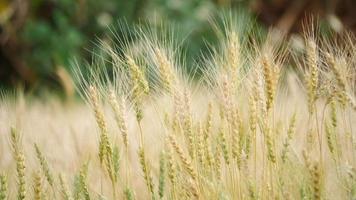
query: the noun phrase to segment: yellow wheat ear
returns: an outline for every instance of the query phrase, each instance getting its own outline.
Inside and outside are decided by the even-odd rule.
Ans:
[[[112,108],[114,112],[117,125],[121,133],[123,138],[123,142],[125,146],[125,148],[128,148],[128,131],[125,113],[126,109],[125,104],[125,100],[122,96],[121,100],[118,101],[117,97],[114,91],[115,90],[110,90],[109,95],[109,101]]]
[[[129,68],[129,72],[131,80],[132,99],[134,107],[135,113],[136,111],[136,117],[138,121],[141,121],[143,117],[142,106],[143,97],[149,93],[149,86],[145,76],[141,68],[137,65],[135,61],[130,55],[126,55],[126,60]]]
[[[264,55],[262,58],[261,64],[263,69],[263,73],[265,82],[265,92],[267,97],[266,100],[266,108],[267,112],[270,110],[273,104],[275,96],[276,78],[276,76],[275,76],[272,64],[269,59],[268,56],[269,55]]]
[[[88,91],[90,99],[91,104],[94,111],[95,118],[98,126],[100,130],[99,152],[99,157],[101,165],[102,164],[104,163],[105,156],[107,152],[106,145],[108,141],[107,140],[108,137],[107,136],[108,133],[107,124],[104,117],[104,114],[101,109],[99,105],[99,97],[97,89],[93,86],[89,86],[89,91]]]
[[[306,43],[306,60],[309,70],[308,77],[306,77],[307,85],[308,101],[308,105],[309,113],[312,115],[314,112],[315,106],[315,102],[317,98],[317,90],[319,77],[318,58],[318,53],[317,46],[314,40],[310,38],[309,38]]]
[[[34,200],[41,200],[42,198],[42,194],[43,196],[42,191],[43,193],[42,189],[43,185],[42,187],[42,181],[41,179],[40,172],[38,171],[34,173],[33,184]]]
[[[174,88],[176,88],[175,84],[177,84],[177,80],[176,75],[174,71],[174,67],[172,62],[171,62],[169,57],[167,57],[167,54],[159,48],[158,47],[154,47],[154,55],[156,64],[158,67],[160,74],[161,79],[163,83],[164,88],[170,93],[174,92]]]
[[[126,55],[127,65],[128,63],[131,78],[134,92],[138,93],[133,95],[137,95],[136,98],[139,98],[140,95],[144,93],[144,94],[148,94],[149,90],[149,86],[144,73],[140,67],[139,67],[135,61],[130,55]]]

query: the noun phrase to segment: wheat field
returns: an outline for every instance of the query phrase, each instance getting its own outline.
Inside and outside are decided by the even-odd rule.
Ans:
[[[300,38],[298,49],[291,39],[285,38],[279,33],[272,31],[259,41],[254,33],[242,31],[234,21],[228,21],[225,26],[217,30],[220,40],[219,45],[195,64],[194,70],[187,74],[183,55],[179,53],[179,45],[171,40],[172,34],[162,36],[158,33],[137,28],[135,32],[136,42],[132,44],[119,40],[120,47],[113,41],[100,41],[102,53],[94,55],[94,62],[87,64],[85,69],[77,67],[74,73],[78,92],[85,102],[65,102],[49,97],[45,101],[31,98],[20,93],[3,95],[0,106],[0,200],[11,199],[64,199],[69,200],[86,199],[326,199],[356,199],[356,142],[355,138],[356,120],[355,86],[356,80],[356,40],[350,35],[339,36],[340,40],[333,40],[323,36],[315,30],[308,31]]]

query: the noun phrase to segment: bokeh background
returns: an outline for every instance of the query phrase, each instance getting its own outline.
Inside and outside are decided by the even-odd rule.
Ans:
[[[188,63],[192,62],[201,52],[210,50],[205,41],[213,45],[216,39],[209,23],[223,12],[243,12],[255,19],[257,28],[264,30],[273,27],[280,29],[292,36],[301,32],[307,17],[317,19],[321,28],[330,29],[338,33],[349,31],[356,33],[356,0],[350,0],[105,0],[101,1],[95,0],[0,0],[0,89],[22,88],[28,93],[38,93],[43,90],[56,91],[62,95],[69,96],[74,94],[73,82],[70,75],[71,61],[75,58],[90,60],[91,55],[97,41],[106,37],[110,37],[108,27],[114,27],[119,22],[126,22],[128,27],[142,23],[157,28],[162,20],[169,25],[179,27],[176,35],[184,39],[184,48],[186,52]]]

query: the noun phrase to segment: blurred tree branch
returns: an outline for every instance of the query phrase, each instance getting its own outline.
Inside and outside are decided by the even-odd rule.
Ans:
[[[7,9],[11,10],[11,15],[4,21],[0,25],[1,32],[0,33],[0,59],[1,57],[0,66],[0,76],[2,80],[6,80],[9,82],[16,78],[12,76],[18,76],[28,84],[34,83],[36,76],[34,72],[29,68],[26,62],[22,59],[23,47],[18,34],[21,30],[26,21],[29,6],[28,1],[24,0],[15,0],[10,2],[6,1],[2,2],[4,4],[8,3],[5,7],[1,12],[6,14]],[[13,75],[8,78],[7,74]]]

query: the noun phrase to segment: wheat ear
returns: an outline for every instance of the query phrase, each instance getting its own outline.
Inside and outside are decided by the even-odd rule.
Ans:
[[[34,173],[34,184],[33,188],[34,194],[34,200],[41,200],[42,198],[42,181],[41,179],[40,172],[38,171]]]
[[[67,184],[62,174],[60,174],[59,177],[60,185],[60,189],[62,196],[64,200],[73,200],[73,199],[70,194],[70,192],[69,192]]]
[[[1,174],[0,177],[0,200],[6,200],[7,198],[7,191],[8,193],[7,189],[8,191],[7,184],[7,179],[5,174]]]
[[[319,74],[318,64],[317,62],[318,60],[317,47],[315,43],[312,39],[308,39],[307,42],[306,47],[306,51],[307,59],[306,57],[307,64],[309,68],[309,77],[307,77],[308,98],[308,107],[310,115],[314,114],[315,102],[317,98],[317,93],[316,95],[317,90]]]
[[[17,176],[18,180],[18,189],[17,196],[18,200],[22,200],[26,198],[26,187],[25,168],[26,170],[25,163],[25,157],[23,152],[20,146],[19,136],[17,130],[14,128],[12,128],[11,131],[11,143],[13,150],[13,155],[15,159],[16,163]]]
[[[34,144],[34,146],[36,153],[38,159],[40,163],[40,165],[45,176],[47,180],[51,187],[55,186],[54,185],[54,181],[53,176],[51,172],[47,161],[40,150],[37,144]]]

